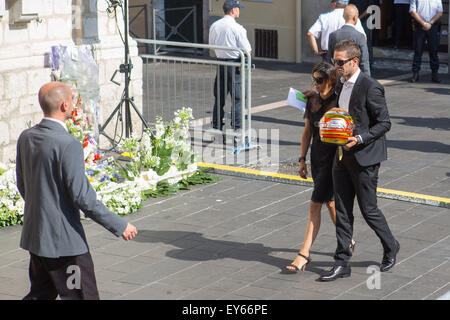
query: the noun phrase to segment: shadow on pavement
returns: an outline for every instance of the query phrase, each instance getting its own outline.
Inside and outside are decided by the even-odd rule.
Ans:
[[[450,89],[448,88],[426,88],[425,91],[437,94],[444,95],[450,95]]]
[[[299,249],[278,248],[267,247],[260,243],[246,243],[222,240],[216,240],[205,238],[201,233],[180,231],[174,231],[140,230],[134,241],[142,243],[161,243],[179,247],[176,249],[170,250],[166,252],[166,256],[176,259],[191,261],[208,261],[228,258],[243,261],[253,261],[266,264],[280,268],[280,273],[284,274],[284,267],[292,262]],[[306,269],[321,276],[325,271],[333,266],[334,262],[332,258],[333,253],[322,253],[311,251],[311,255],[326,255],[331,257],[329,262],[311,262]],[[292,260],[289,260],[269,255],[271,252],[290,252],[294,253]],[[378,262],[370,261],[361,261],[352,263],[352,267],[368,267],[372,265],[378,265]]]
[[[428,153],[441,153],[446,155],[450,154],[450,145],[444,144],[439,142],[427,141],[415,141],[395,140],[387,139],[387,147],[392,148],[406,150],[416,151]]]
[[[413,117],[395,116],[391,116],[390,119],[399,119],[404,121],[397,123],[402,125],[409,126],[429,128],[433,130],[450,130],[450,118],[431,118]],[[449,93],[450,95],[450,88]]]
[[[304,122],[296,121],[281,119],[274,118],[265,116],[253,115],[252,116],[252,121],[267,122],[279,124],[288,125],[296,127],[304,127]]]

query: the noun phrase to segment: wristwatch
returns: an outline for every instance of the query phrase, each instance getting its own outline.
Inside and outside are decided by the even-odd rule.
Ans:
[[[306,162],[306,157],[304,156],[300,156],[298,161],[301,162],[302,160]]]

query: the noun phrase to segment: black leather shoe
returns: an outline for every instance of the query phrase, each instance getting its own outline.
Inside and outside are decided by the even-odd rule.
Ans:
[[[411,79],[410,80],[411,83],[414,83],[419,81],[419,73],[417,72],[413,72],[413,75]]]
[[[318,279],[321,281],[325,281],[323,282],[329,281],[333,281],[339,278],[343,278],[350,277],[351,273],[351,270],[350,266],[333,266],[333,267],[327,274],[323,275]]]
[[[441,83],[441,81],[438,75],[438,73],[432,73],[432,82],[435,83]]]
[[[383,257],[382,264],[381,262],[380,268],[380,272],[385,272],[391,269],[396,263],[396,257],[399,251],[400,247],[400,245],[398,241],[396,241],[397,247],[397,249],[393,257],[387,257],[385,254]]]

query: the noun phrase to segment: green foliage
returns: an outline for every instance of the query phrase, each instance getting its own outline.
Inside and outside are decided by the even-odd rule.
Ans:
[[[202,168],[197,170],[194,174],[182,180],[177,183],[171,185],[166,181],[162,181],[157,184],[156,190],[145,190],[141,192],[143,200],[145,200],[151,197],[153,198],[169,196],[174,194],[181,190],[188,190],[191,185],[205,184],[210,183],[214,183],[222,179],[221,177],[215,176],[208,173],[209,168]]]

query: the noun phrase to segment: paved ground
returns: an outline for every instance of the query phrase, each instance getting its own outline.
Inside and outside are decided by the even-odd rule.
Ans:
[[[370,230],[355,206],[355,238],[357,242],[355,254],[352,260],[352,277],[329,283],[316,282],[318,276],[333,265],[332,257],[336,244],[334,228],[327,214],[323,211],[321,229],[311,254],[313,261],[304,272],[294,275],[282,274],[281,269],[292,261],[303,239],[311,191],[309,187],[223,176],[223,180],[213,184],[194,187],[171,197],[147,200],[142,210],[125,218],[137,226],[139,234],[133,241],[125,242],[116,238],[103,228],[90,221],[84,221],[93,258],[102,299],[222,299],[287,299],[435,299],[450,291],[450,209],[379,198],[379,204],[401,246],[397,264],[391,271],[381,274],[378,283],[370,268],[379,264],[382,257],[382,248],[374,233]],[[388,137],[389,160],[382,164],[380,175],[380,185],[395,189],[418,192],[450,198],[450,160],[448,104],[450,78],[439,86],[427,82],[412,85],[406,82],[393,82],[385,87],[393,124]],[[0,299],[19,299],[27,293],[29,282],[27,273],[28,253],[18,248],[21,226],[0,228]],[[310,65],[262,65],[255,70],[254,106],[284,100],[289,86],[304,88],[309,81]],[[303,121],[302,116],[295,108],[283,107],[255,114],[254,127],[279,129],[279,163],[292,164],[297,157]],[[379,79],[397,75],[384,70],[374,75]],[[273,163],[269,167],[288,168]]]

